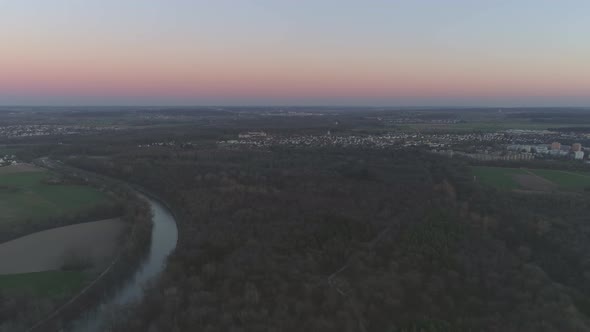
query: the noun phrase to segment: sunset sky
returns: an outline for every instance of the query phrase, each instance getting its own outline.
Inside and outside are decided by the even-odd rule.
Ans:
[[[590,106],[590,0],[217,0],[0,0],[0,105],[393,105],[421,105]]]

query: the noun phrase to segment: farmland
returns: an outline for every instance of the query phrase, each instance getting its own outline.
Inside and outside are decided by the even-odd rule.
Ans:
[[[59,297],[71,294],[82,287],[87,281],[89,277],[87,273],[79,271],[46,271],[42,272],[26,273],[20,274],[0,275],[0,291],[11,292],[31,292],[34,296],[49,297]]]
[[[507,190],[521,190],[544,191],[560,190],[563,191],[581,191],[590,187],[590,174],[583,172],[574,172],[558,170],[541,169],[507,168],[497,167],[477,166],[472,168],[472,173],[477,181],[483,184],[492,186],[498,189]]]
[[[531,172],[548,180],[558,185],[560,188],[568,190],[583,190],[588,187],[590,187],[590,173],[580,172],[575,172],[555,170],[531,169]]]
[[[93,187],[69,183],[61,180],[57,174],[28,164],[20,164],[0,168],[0,263],[0,291],[4,293],[9,292],[21,293],[44,297],[58,297],[65,296],[80,288],[97,269],[103,268],[112,258],[125,227],[122,221],[116,219],[90,222],[62,227],[57,227],[66,224],[88,221],[79,216],[85,216],[92,219],[91,209],[114,206],[114,201],[106,194]],[[77,269],[68,269],[67,264],[75,259],[82,260],[88,265]],[[74,253],[80,257],[69,257]]]
[[[499,189],[511,190],[512,189],[517,189],[520,187],[518,183],[513,176],[518,175],[522,175],[526,174],[524,170],[516,168],[502,168],[494,167],[480,166],[473,168],[473,174],[479,182],[484,184],[493,186]]]
[[[62,269],[70,260],[74,259],[82,262],[90,267],[102,267],[110,261],[125,229],[125,224],[120,220],[114,219],[83,223],[56,228],[32,234],[0,244],[0,262],[4,262],[0,266],[0,274],[11,274],[37,272]]]
[[[110,202],[107,195],[93,188],[86,186],[50,183],[49,180],[56,176],[46,170],[27,168],[21,171],[15,171],[3,170],[0,174],[0,210],[2,214],[1,223],[8,223],[29,220],[56,218],[78,213],[95,206]]]
[[[15,240],[0,244],[0,259],[3,263],[0,267],[0,292],[29,293],[34,296],[45,297],[65,297],[82,288],[95,274],[106,266],[114,256],[125,228],[124,222],[116,219],[84,223],[57,228],[32,234]],[[70,266],[73,259],[81,266]]]

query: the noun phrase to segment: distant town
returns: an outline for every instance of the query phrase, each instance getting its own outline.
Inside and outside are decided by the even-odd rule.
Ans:
[[[570,145],[562,144],[560,140],[566,141],[585,140],[589,138],[587,133],[563,133],[544,130],[516,130],[515,129],[488,133],[467,133],[463,134],[443,133],[390,133],[378,135],[340,135],[334,134],[329,131],[323,135],[295,135],[289,136],[269,134],[263,131],[255,131],[240,133],[236,139],[219,141],[218,144],[229,147],[233,146],[263,148],[282,145],[305,147],[339,146],[343,147],[362,146],[377,148],[397,148],[420,147],[425,148],[431,151],[452,157],[459,156],[482,160],[508,160],[557,159],[589,160],[582,143],[575,142]],[[172,142],[162,142],[155,145],[170,145]]]
[[[25,137],[46,136],[73,135],[79,135],[90,134],[99,131],[108,131],[117,130],[118,128],[114,126],[103,127],[99,126],[82,126],[76,125],[72,126],[50,125],[13,125],[11,126],[0,126],[0,137],[9,138],[18,138]]]

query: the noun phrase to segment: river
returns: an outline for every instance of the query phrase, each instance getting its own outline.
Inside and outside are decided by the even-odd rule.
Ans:
[[[132,303],[141,300],[143,293],[143,288],[146,283],[155,280],[165,268],[167,258],[171,252],[175,249],[178,237],[178,232],[175,220],[173,216],[167,208],[158,202],[148,197],[140,195],[149,202],[153,213],[153,226],[151,238],[151,245],[149,253],[137,270],[115,293],[104,300],[99,304],[76,320],[72,322],[66,327],[65,331],[72,332],[99,332],[102,324],[109,319],[113,309],[118,306]]]

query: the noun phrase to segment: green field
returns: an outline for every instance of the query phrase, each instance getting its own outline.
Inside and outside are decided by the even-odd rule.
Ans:
[[[31,273],[6,275],[0,275],[0,290],[7,291],[15,291],[19,292],[26,291],[31,292],[34,296],[48,297],[61,296],[70,294],[82,288],[88,279],[88,275],[83,272],[73,271],[47,271]]]
[[[514,180],[512,176],[520,174],[527,174],[523,169],[515,168],[485,167],[487,166],[478,166],[473,168],[472,172],[478,182],[495,187],[499,189],[511,190],[520,188],[519,184]]]
[[[531,169],[530,171],[554,183],[563,189],[568,190],[584,190],[585,188],[590,187],[590,173],[555,170]]]
[[[13,173],[9,172],[0,175],[0,211],[2,215],[0,219],[0,225],[8,229],[22,221],[31,220],[45,221],[51,218],[58,218],[75,214],[109,201],[108,195],[90,186],[63,184],[50,184],[47,180],[56,178],[56,175],[49,171],[40,169],[39,171],[21,171]],[[84,272],[66,271],[46,271],[44,272],[4,275],[0,275],[0,290],[10,292],[31,292],[34,296],[45,297],[56,297],[67,296],[80,289],[87,281],[88,277]]]
[[[58,217],[78,212],[108,201],[107,195],[91,187],[75,185],[49,184],[44,181],[52,177],[51,173],[47,171],[27,172],[0,174],[0,210],[2,214],[1,222],[12,222],[30,219],[45,219],[53,217]]]
[[[552,183],[560,190],[567,191],[580,191],[590,187],[590,173],[558,170],[540,169],[527,169],[477,166],[472,168],[472,173],[478,182],[495,187],[499,189],[509,190],[518,189],[530,189],[520,184],[514,179],[514,175],[535,175]]]

